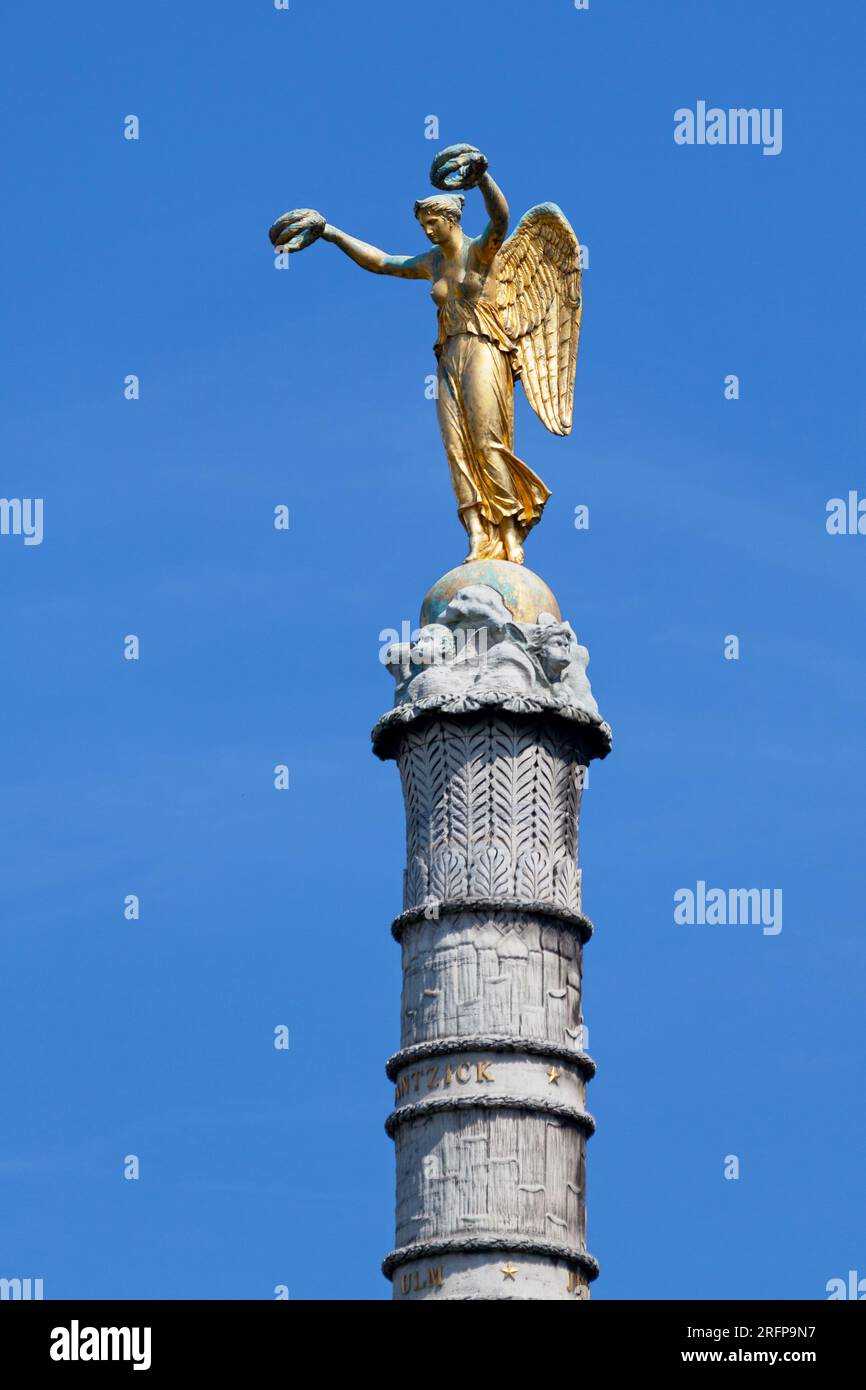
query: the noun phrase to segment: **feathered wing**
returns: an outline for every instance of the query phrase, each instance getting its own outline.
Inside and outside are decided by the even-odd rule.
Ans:
[[[557,205],[547,202],[528,210],[501,249],[496,260],[498,284],[497,305],[508,333],[516,341],[521,377],[530,404],[544,425],[554,434],[567,435],[572,429],[574,384],[581,313],[581,267],[579,242],[570,224]]]

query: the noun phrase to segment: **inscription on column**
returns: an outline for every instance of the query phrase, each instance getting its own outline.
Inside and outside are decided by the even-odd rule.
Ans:
[[[400,1275],[400,1289],[403,1296],[410,1296],[414,1293],[419,1293],[434,1288],[439,1288],[443,1286],[444,1276],[443,1265],[429,1267],[425,1272],[417,1270],[413,1272],[404,1273]]]
[[[447,1088],[453,1085],[483,1085],[496,1080],[490,1069],[492,1065],[491,1061],[475,1060],[456,1064],[435,1065],[428,1068],[421,1068],[405,1073],[401,1076],[395,1089],[395,1100],[398,1102],[407,1095],[411,1093],[419,1094]]]

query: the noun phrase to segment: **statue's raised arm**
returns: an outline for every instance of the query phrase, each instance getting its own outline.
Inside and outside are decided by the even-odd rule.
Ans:
[[[291,253],[304,249],[320,237],[337,246],[358,265],[370,272],[408,278],[430,278],[430,253],[414,256],[392,256],[372,245],[355,238],[326,222],[322,215],[311,209],[297,209],[283,215],[270,227],[269,236],[275,250]]]
[[[507,202],[501,190],[489,174],[487,159],[478,149],[468,145],[454,145],[437,154],[431,169],[431,182],[437,187],[446,191],[455,188],[464,189],[479,187],[490,219],[483,233],[475,240],[474,247],[477,258],[482,263],[490,265],[508,232],[509,210]]]
[[[522,564],[524,537],[540,517],[550,491],[514,451],[513,381],[521,378],[530,404],[550,432],[564,436],[572,429],[574,383],[581,311],[581,248],[569,223],[556,204],[544,203],[528,211],[508,239],[509,211],[506,199],[488,171],[488,160],[478,149],[464,144],[443,149],[432,162],[431,183],[442,192],[415,202],[415,216],[433,248],[414,256],[393,256],[330,225],[319,213],[304,208],[286,214],[269,229],[274,248],[293,253],[321,238],[335,245],[364,270],[401,278],[430,280],[438,317],[438,383],[437,412],[460,517],[471,542],[467,560],[503,559]],[[472,239],[462,231],[463,192],[478,188],[490,219],[481,235]]]

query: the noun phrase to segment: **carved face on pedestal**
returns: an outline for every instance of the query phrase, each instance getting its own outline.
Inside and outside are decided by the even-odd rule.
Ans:
[[[451,598],[443,614],[443,622],[453,629],[474,632],[486,631],[493,640],[497,639],[512,622],[512,616],[498,592],[490,586],[478,584],[459,589]]]
[[[456,652],[455,637],[449,628],[441,624],[431,624],[421,629],[411,649],[411,663],[416,669],[453,662]]]
[[[533,651],[545,675],[551,683],[558,683],[573,659],[573,637],[569,625],[552,622],[540,628],[538,635],[532,645]]]

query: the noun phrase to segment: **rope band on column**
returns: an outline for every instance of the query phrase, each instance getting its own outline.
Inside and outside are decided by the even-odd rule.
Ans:
[[[385,1069],[387,1077],[394,1082],[401,1068],[429,1057],[473,1051],[508,1053],[525,1053],[531,1056],[552,1057],[574,1064],[585,1079],[590,1080],[596,1075],[596,1063],[589,1054],[579,1050],[573,1050],[563,1044],[539,1038],[490,1035],[485,1034],[433,1039],[406,1047],[388,1058]]]
[[[399,942],[406,928],[413,925],[438,920],[445,916],[473,912],[517,912],[532,916],[548,917],[560,925],[575,931],[584,945],[593,934],[593,925],[590,919],[581,913],[576,913],[555,903],[535,900],[526,900],[514,897],[462,897],[439,900],[431,897],[427,902],[405,910],[394,919],[391,928],[392,937]]]
[[[389,1279],[398,1267],[411,1261],[451,1254],[501,1253],[533,1254],[552,1259],[565,1261],[579,1267],[590,1282],[598,1276],[599,1264],[591,1254],[572,1247],[540,1239],[522,1237],[515,1234],[500,1236],[469,1236],[430,1241],[423,1241],[393,1250],[384,1259],[381,1270]]]
[[[595,1121],[590,1113],[562,1103],[533,1098],[509,1096],[465,1096],[461,1097],[444,1097],[427,1100],[400,1107],[391,1112],[385,1122],[386,1133],[393,1138],[396,1129],[406,1123],[425,1118],[438,1113],[477,1109],[504,1109],[545,1115],[573,1124],[590,1136],[595,1131]]]

